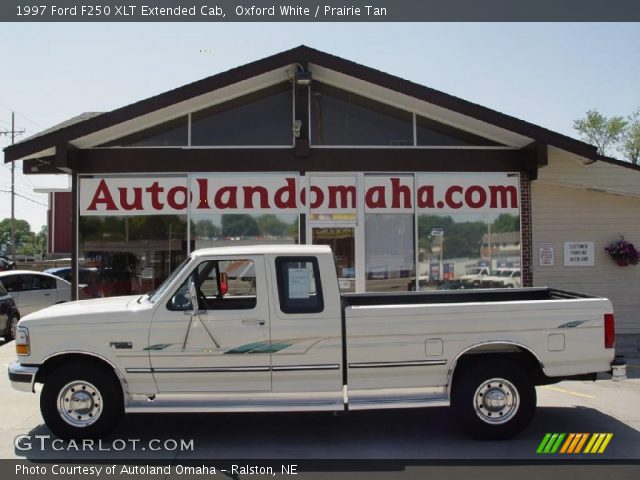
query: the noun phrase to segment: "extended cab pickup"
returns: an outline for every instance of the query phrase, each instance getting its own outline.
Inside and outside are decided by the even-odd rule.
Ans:
[[[42,414],[51,431],[62,437],[99,437],[109,432],[125,412],[339,411],[365,409],[452,406],[463,426],[476,437],[507,438],[521,431],[531,419],[536,405],[535,386],[570,379],[595,379],[597,372],[610,371],[614,355],[613,307],[608,300],[546,288],[495,290],[412,292],[393,294],[340,294],[331,250],[325,246],[288,246],[221,247],[196,251],[155,291],[146,295],[85,300],[52,306],[21,319],[15,340],[18,360],[9,366],[9,378],[15,389],[35,392],[34,383],[43,383],[40,400]]]

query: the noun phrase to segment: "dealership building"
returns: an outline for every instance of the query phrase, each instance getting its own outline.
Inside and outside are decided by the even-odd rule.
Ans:
[[[618,331],[640,333],[640,266],[618,264],[604,248],[622,237],[640,247],[640,167],[600,156],[595,147],[479,105],[307,47],[301,46],[106,113],[86,113],[5,149],[5,162],[23,160],[25,174],[68,174],[71,179],[70,192],[50,191],[49,254],[70,255],[75,277],[87,267],[100,273],[101,295],[136,294],[154,289],[193,249],[220,245],[280,243],[328,244],[333,248],[342,292],[423,290],[501,285],[499,277],[506,274],[516,282],[505,286],[549,286],[609,297],[615,305]],[[482,278],[481,270],[491,274],[493,284]]]

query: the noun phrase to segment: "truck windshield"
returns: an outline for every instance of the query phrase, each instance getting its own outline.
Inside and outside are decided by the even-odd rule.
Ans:
[[[186,258],[165,280],[157,289],[147,294],[149,297],[149,302],[153,304],[160,299],[173,281],[182,271],[190,259],[191,258]]]

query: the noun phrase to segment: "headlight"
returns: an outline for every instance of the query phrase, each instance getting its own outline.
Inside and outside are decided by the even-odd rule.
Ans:
[[[25,327],[18,326],[16,330],[15,340],[16,350],[17,354],[25,356],[30,354],[30,341],[28,329]]]

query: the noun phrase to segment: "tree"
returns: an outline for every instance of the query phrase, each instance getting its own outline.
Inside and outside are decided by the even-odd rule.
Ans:
[[[276,215],[272,214],[265,214],[257,218],[257,223],[259,228],[260,234],[273,237],[280,237],[284,236],[287,230],[288,224],[279,219]]]
[[[601,155],[607,155],[610,147],[618,143],[624,132],[627,123],[623,117],[619,116],[615,116],[608,118],[595,109],[587,111],[585,118],[574,120],[574,127],[585,141],[592,144],[597,147],[598,151]]]
[[[627,117],[628,122],[625,130],[622,136],[621,149],[623,154],[627,160],[636,165],[640,164],[640,107],[636,111]]]
[[[222,236],[227,237],[254,237],[258,235],[258,226],[256,220],[251,215],[245,214],[223,214],[221,220],[222,232]]]
[[[194,230],[196,238],[203,239],[209,239],[220,236],[220,228],[215,225],[211,220],[207,219],[201,219],[196,222]]]
[[[35,234],[31,230],[29,223],[25,220],[15,219],[15,231],[16,253],[18,253],[19,247],[24,243],[34,243],[32,238]],[[0,223],[0,243],[10,247],[11,244],[11,218],[4,218]]]
[[[516,232],[520,230],[520,220],[519,216],[515,216],[510,214],[503,213],[498,216],[492,225],[492,232],[495,233],[512,232]]]

